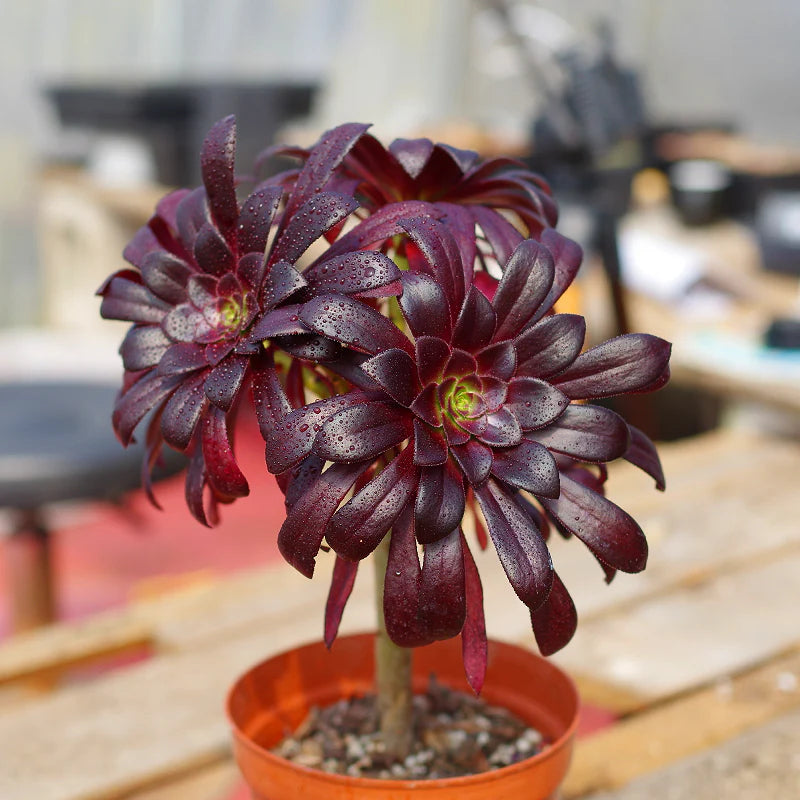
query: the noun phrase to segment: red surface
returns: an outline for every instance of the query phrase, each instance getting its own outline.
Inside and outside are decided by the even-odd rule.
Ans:
[[[237,432],[236,449],[240,465],[250,484],[251,495],[221,509],[221,523],[213,529],[205,528],[190,516],[183,497],[183,474],[157,484],[156,495],[164,510],[154,509],[142,492],[131,493],[121,507],[95,503],[53,513],[54,527],[53,541],[57,603],[61,618],[75,618],[125,603],[141,588],[143,582],[158,576],[174,576],[202,570],[222,574],[280,559],[276,543],[276,535],[284,516],[283,498],[272,476],[267,473],[263,455],[263,442],[253,419],[243,419]],[[5,602],[4,573],[0,564],[0,635],[8,631],[8,610]]]

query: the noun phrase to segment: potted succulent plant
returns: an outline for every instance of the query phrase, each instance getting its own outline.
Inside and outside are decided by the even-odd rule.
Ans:
[[[654,391],[667,381],[670,344],[648,334],[627,334],[584,351],[585,320],[553,310],[581,264],[581,248],[554,230],[558,213],[546,182],[511,159],[481,160],[476,154],[423,140],[396,140],[387,149],[359,123],[328,130],[311,149],[273,148],[263,154],[294,157],[299,166],[259,181],[234,175],[235,123],[230,117],[213,126],[201,150],[203,187],[170,193],[124,251],[132,267],[113,274],[100,289],[103,317],[133,322],[121,346],[125,377],[113,414],[113,426],[124,445],[147,416],[144,484],[164,445],[188,454],[186,497],[190,512],[205,525],[214,524],[219,507],[249,493],[232,446],[235,414],[247,404],[254,409],[265,444],[266,462],[286,497],[286,518],[277,539],[285,559],[310,579],[321,548],[337,554],[324,621],[324,645],[331,648],[361,560],[373,555],[378,575],[378,634],[340,639],[325,659],[322,644],[279,656],[255,668],[234,687],[229,702],[240,763],[257,797],[317,797],[395,797],[456,791],[465,796],[546,797],[555,791],[568,763],[577,706],[570,680],[538,655],[486,641],[481,582],[469,546],[487,547],[490,539],[516,594],[529,610],[533,633],[543,656],[567,644],[577,627],[576,610],[551,561],[546,541],[551,531],[583,541],[611,581],[616,571],[637,572],[645,567],[648,545],[636,521],[604,496],[607,462],[624,457],[665,485],[657,454],[649,439],[611,410],[585,401],[626,393]],[[552,741],[542,753],[484,775],[425,781],[352,778],[292,765],[268,751],[287,725],[299,724],[311,706],[368,690],[376,670],[378,737],[388,762],[405,760],[413,740],[412,687],[420,689],[434,666],[440,682],[467,685],[497,701],[539,726]],[[475,542],[468,542],[461,524],[466,515],[474,522]]]

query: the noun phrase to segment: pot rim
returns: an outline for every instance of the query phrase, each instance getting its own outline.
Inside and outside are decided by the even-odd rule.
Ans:
[[[357,784],[366,788],[407,789],[422,785],[434,788],[456,788],[460,786],[494,782],[512,774],[530,769],[548,760],[565,748],[571,747],[579,721],[580,699],[574,680],[563,670],[544,657],[519,645],[489,638],[488,644],[516,650],[531,658],[545,662],[563,678],[574,702],[575,712],[568,727],[560,736],[538,753],[513,764],[479,773],[458,777],[431,779],[389,779],[351,776],[332,773],[298,764],[282,757],[255,743],[236,723],[231,710],[232,698],[241,680],[267,662],[286,653],[321,644],[321,640],[314,640],[280,651],[250,667],[236,679],[226,694],[225,709],[229,724],[238,743],[270,762],[298,772],[310,779],[316,779],[344,786]],[[375,631],[360,631],[338,638],[357,638],[367,636],[374,637]]]

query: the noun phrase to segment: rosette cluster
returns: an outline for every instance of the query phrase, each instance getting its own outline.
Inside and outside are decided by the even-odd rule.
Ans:
[[[546,542],[548,522],[583,541],[611,576],[615,570],[639,571],[646,565],[647,543],[636,521],[602,495],[603,471],[585,467],[625,457],[650,472],[660,485],[664,481],[655,451],[645,436],[609,409],[575,401],[657,389],[668,377],[669,344],[655,337],[634,333],[583,352],[585,325],[580,316],[552,313],[552,307],[575,276],[581,260],[580,248],[551,229],[544,231],[540,241],[524,240],[509,259],[491,300],[465,280],[460,251],[444,223],[421,217],[403,222],[408,237],[424,256],[425,271],[402,272],[401,327],[372,307],[328,293],[299,306],[298,318],[311,330],[367,357],[358,368],[367,378],[351,391],[292,410],[267,437],[267,464],[275,473],[297,470],[292,503],[278,540],[282,552],[303,574],[312,575],[316,555],[324,540],[339,556],[328,612],[328,636],[335,632],[355,567],[392,531],[384,610],[388,633],[397,644],[415,646],[463,633],[466,664],[474,664],[473,684],[480,684],[486,657],[480,583],[460,525],[471,495],[476,499],[511,585],[529,610],[540,649],[549,654],[565,645],[576,627],[575,607],[552,565]]]
[[[421,140],[397,140],[386,149],[359,124],[346,124],[325,133],[313,148],[272,150],[301,158],[301,166],[260,182],[246,194],[234,174],[235,126],[231,117],[213,127],[201,150],[203,187],[170,193],[124,252],[132,267],[115,272],[101,288],[103,316],[133,323],[121,347],[125,376],[112,418],[118,436],[127,445],[140,424],[146,425],[145,477],[165,444],[190,456],[185,489],[189,508],[201,522],[214,524],[217,505],[247,494],[249,485],[234,459],[233,420],[243,404],[251,403],[265,442],[266,462],[285,494],[287,517],[277,537],[284,558],[310,578],[321,548],[337,553],[325,619],[325,639],[333,641],[360,562],[390,536],[383,605],[388,634],[399,645],[415,646],[461,634],[468,678],[478,690],[487,664],[481,581],[461,522],[470,516],[480,548],[491,541],[510,582],[529,612],[536,640],[545,654],[568,643],[577,623],[573,602],[553,567],[547,545],[550,530],[582,540],[611,579],[617,570],[637,572],[646,566],[647,543],[636,521],[604,496],[607,462],[623,457],[647,471],[663,489],[661,466],[651,441],[612,411],[585,401],[626,393],[652,391],[668,380],[669,344],[653,336],[633,333],[584,350],[585,324],[581,316],[555,313],[554,305],[576,276],[582,256],[579,246],[555,232],[556,208],[545,182],[509,159],[480,160],[476,154]]]

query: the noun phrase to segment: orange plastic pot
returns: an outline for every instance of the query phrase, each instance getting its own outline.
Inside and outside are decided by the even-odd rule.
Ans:
[[[255,800],[446,800],[485,800],[496,798],[507,800],[545,800],[554,796],[567,771],[571,756],[579,705],[576,689],[568,676],[550,662],[520,647],[490,641],[487,675],[482,695],[488,702],[508,708],[544,734],[551,744],[537,755],[501,769],[466,777],[435,780],[381,780],[334,775],[300,766],[272,754],[268,750],[299,725],[313,705],[324,706],[345,697],[373,691],[373,633],[338,638],[330,653],[321,642],[297,648],[260,663],[242,676],[229,691],[227,710],[234,734],[234,755]],[[432,671],[440,682],[468,692],[458,638],[415,650],[413,673],[415,691],[424,691]]]

